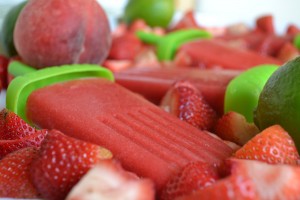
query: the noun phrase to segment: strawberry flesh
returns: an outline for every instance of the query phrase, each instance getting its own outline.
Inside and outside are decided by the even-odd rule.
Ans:
[[[221,138],[235,143],[239,145],[243,145],[256,135],[258,132],[259,134],[259,129],[256,127],[254,123],[249,123],[244,116],[236,112],[230,111],[225,114],[220,118],[218,120],[214,128],[214,133],[218,135]]]
[[[56,130],[51,130],[46,136],[41,145],[38,157],[33,161],[31,169],[31,174],[34,185],[45,199],[64,199],[73,186],[74,186],[89,169],[102,159],[111,158],[111,153],[100,146],[89,143],[69,137]]]
[[[94,167],[88,171],[86,175],[82,178],[78,184],[74,186],[74,187],[68,195],[66,200],[89,200],[93,199],[112,200],[110,199],[119,200],[127,199],[134,200],[154,200],[155,196],[154,183],[149,179],[140,179],[134,174],[124,170],[121,166],[120,163],[115,160],[110,159],[101,161]]]

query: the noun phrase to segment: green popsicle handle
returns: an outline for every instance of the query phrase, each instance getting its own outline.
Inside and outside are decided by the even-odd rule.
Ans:
[[[37,69],[34,68],[17,61],[13,61],[9,63],[8,70],[9,74],[13,75],[13,77],[15,77],[19,76],[32,72],[36,71]]]
[[[203,30],[197,29],[184,29],[186,30],[181,30],[175,31],[163,36],[159,36],[155,34],[139,31],[137,33],[137,37],[138,35],[139,39],[146,43],[156,45],[156,52],[157,56],[160,61],[168,61],[173,60],[175,54],[178,48],[184,44],[190,41],[197,39],[207,39],[212,38],[212,34],[208,32]]]
[[[28,122],[26,115],[26,106],[27,100],[29,96],[34,90],[53,84],[70,80],[93,77],[99,77],[108,79],[114,82],[114,77],[112,72],[105,68],[98,65],[86,64],[67,65],[56,67],[51,67],[38,70],[27,73],[29,71],[24,70],[26,67],[20,65],[17,73],[26,72],[24,75],[18,76],[12,80],[7,89],[6,100],[6,108],[14,112],[22,118],[27,122]]]
[[[151,44],[156,45],[163,37],[164,36],[160,36],[156,34],[143,31],[137,31],[136,34],[139,39],[144,42],[148,44]]]

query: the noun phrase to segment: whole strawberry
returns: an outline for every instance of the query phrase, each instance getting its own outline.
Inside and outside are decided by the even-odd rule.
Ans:
[[[73,186],[76,184],[87,171],[102,159],[107,159],[112,157],[112,154],[106,149],[99,146],[69,137],[56,130],[50,130],[41,145],[39,153],[37,157],[33,162],[31,168],[31,174],[32,180],[35,186],[45,199],[64,199]]]
[[[8,155],[0,161],[0,197],[21,198],[36,198],[40,197],[38,193],[32,183],[30,177],[30,166],[32,161],[37,154],[37,148],[33,147],[27,147],[29,148],[24,148],[14,152]]]
[[[188,164],[183,168],[183,169],[169,180],[162,192],[161,195],[160,199],[163,200],[173,200],[177,197],[191,193],[212,184],[219,178],[217,170],[217,168],[209,164],[201,162],[192,162]]]
[[[299,156],[294,142],[288,133],[279,125],[274,125],[268,128],[267,128],[258,134],[249,141],[241,148],[235,152],[234,157],[236,158],[253,160],[257,160],[269,163],[270,164],[298,164],[299,160]]]
[[[205,100],[201,93],[193,84],[188,81],[179,81],[172,86],[163,98],[161,103],[161,107],[168,112],[178,117],[182,120],[202,130],[211,130],[216,122],[217,120],[217,115],[216,113]]]

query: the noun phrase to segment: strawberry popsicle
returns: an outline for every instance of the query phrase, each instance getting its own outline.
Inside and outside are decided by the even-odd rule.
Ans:
[[[67,80],[63,78],[63,82],[57,83],[42,87],[39,84],[37,89],[30,93],[35,84],[31,77],[38,77],[40,78],[36,81],[40,83],[43,78],[41,74],[44,70],[47,70],[47,76],[52,73],[50,69],[44,69],[15,78],[8,89],[8,98],[16,99],[14,92],[16,88],[24,88],[25,92],[29,96],[26,100],[26,109],[27,120],[38,127],[50,129],[57,129],[70,136],[104,146],[110,150],[116,159],[120,160],[124,168],[133,172],[142,177],[147,177],[152,179],[155,183],[159,191],[172,174],[191,161],[199,160],[204,162],[220,164],[222,160],[232,154],[232,149],[220,140],[209,135],[170,115],[158,107],[138,95],[111,81],[103,78],[96,77]],[[22,87],[28,83],[26,82],[30,82],[30,87]],[[53,77],[50,77],[51,81],[58,80]],[[25,108],[18,107],[20,111]]]
[[[159,69],[155,68],[139,68],[137,69],[131,69],[115,73],[115,78],[117,83],[123,86],[132,91],[140,94],[155,104],[159,104],[162,98],[173,83],[179,80],[188,80],[196,86],[202,93],[208,103],[220,114],[222,114],[224,109],[224,97],[227,86],[230,80],[240,73],[242,71],[234,70],[203,70],[192,68],[174,68],[170,69],[162,68]]]
[[[241,49],[230,47],[223,42],[215,40],[198,40],[196,41],[187,43],[182,46],[178,51],[178,53],[184,54],[188,56],[191,61],[191,66],[198,66],[202,68],[219,68],[241,70],[245,70],[257,65],[264,64],[273,64],[280,65],[284,63],[279,60],[269,56],[261,55],[251,50]]]

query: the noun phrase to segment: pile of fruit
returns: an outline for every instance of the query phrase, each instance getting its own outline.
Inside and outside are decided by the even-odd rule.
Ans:
[[[242,24],[218,28],[205,27],[196,22],[192,11],[186,13],[181,20],[172,26],[168,26],[174,11],[172,1],[152,0],[153,5],[159,3],[161,9],[168,9],[164,16],[158,16],[158,21],[151,21],[152,4],[145,7],[151,10],[142,12],[135,7],[142,0],[133,0],[127,5],[123,20],[115,31],[111,31],[104,10],[93,0],[28,0],[18,5],[10,11],[6,17],[0,37],[5,55],[0,55],[0,81],[2,89],[6,89],[16,74],[8,73],[8,67],[11,62],[17,60],[35,70],[43,68],[68,64],[88,63],[102,65],[117,74],[128,69],[153,68],[159,69],[178,68],[206,70],[237,70],[238,74],[228,85],[223,112],[216,111],[195,84],[187,80],[176,81],[167,91],[157,106],[193,126],[227,144],[235,152],[220,164],[210,164],[203,162],[191,162],[171,176],[165,186],[158,192],[151,177],[139,177],[133,172],[126,171],[108,148],[67,136],[59,130],[40,129],[27,123],[11,110],[3,109],[0,113],[0,197],[21,198],[62,199],[91,199],[172,200],[215,199],[300,199],[300,134],[296,124],[300,121],[299,104],[299,88],[300,60],[299,53],[300,29],[294,25],[288,26],[285,35],[276,35],[272,16],[262,16],[256,20],[256,27],[248,27]],[[240,50],[269,59],[275,63],[262,66],[243,66],[235,69],[232,64],[220,65],[197,59],[188,51],[188,45],[198,41],[207,40],[235,51]],[[174,50],[166,56],[160,57],[158,50],[163,39],[171,41],[169,49]],[[239,110],[238,105],[243,105],[244,109]],[[249,100],[254,104],[244,105]],[[187,38],[187,34],[194,39]]]

